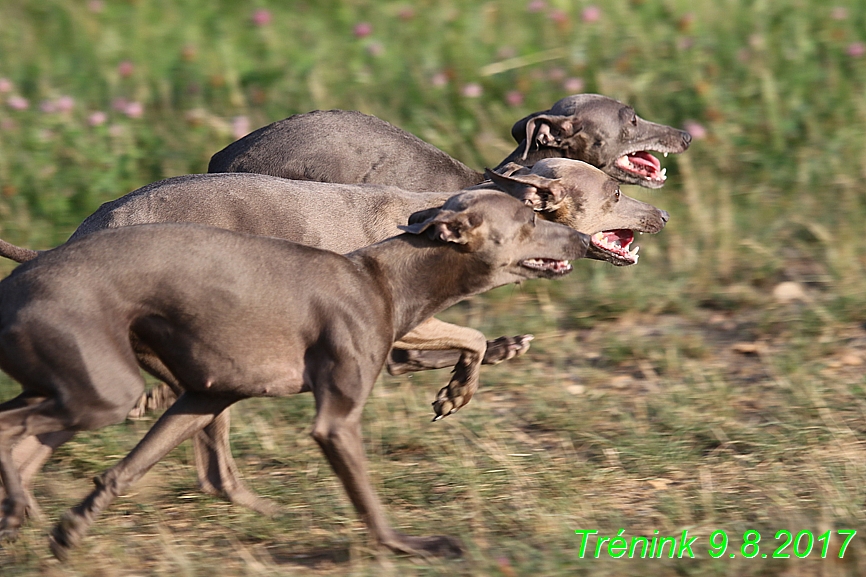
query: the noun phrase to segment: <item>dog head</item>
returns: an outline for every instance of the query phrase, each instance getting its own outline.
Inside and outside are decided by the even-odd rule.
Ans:
[[[589,244],[589,236],[571,228],[537,218],[537,213],[524,202],[495,190],[475,190],[461,193],[448,199],[443,206],[420,211],[411,215],[407,226],[400,227],[403,231],[416,235],[425,235],[435,242],[450,243],[459,251],[473,254],[496,286],[529,278],[553,278],[565,275],[572,270],[571,260],[585,257]],[[549,202],[560,202],[556,192],[550,192]]]
[[[533,153],[539,158],[555,156],[585,161],[600,169],[620,182],[652,188],[662,188],[666,179],[666,171],[651,151],[662,153],[681,153],[689,147],[691,137],[687,132],[647,121],[637,116],[633,108],[615,100],[598,94],[579,94],[560,99],[550,110],[535,113],[518,121],[512,128],[512,135],[522,146],[522,160],[531,164]]]
[[[488,170],[486,174],[495,186],[522,201],[545,219],[566,225],[591,236],[591,245],[586,257],[609,262],[620,267],[638,263],[638,247],[631,247],[636,233],[657,233],[664,227],[669,217],[668,213],[653,206],[622,194],[619,181],[585,162],[561,158],[549,158],[538,161],[531,169],[525,168],[514,170],[514,165],[508,165],[507,175]]]

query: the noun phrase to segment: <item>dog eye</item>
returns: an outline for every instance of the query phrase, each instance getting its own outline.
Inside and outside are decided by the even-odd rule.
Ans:
[[[533,227],[536,226],[537,214],[534,210],[532,213],[531,219],[531,223]]]
[[[631,124],[635,126],[637,125],[637,117],[638,116],[634,115],[631,120]]]
[[[615,199],[616,200],[618,201],[620,199],[621,193],[620,189],[618,188],[617,188],[614,195]]]

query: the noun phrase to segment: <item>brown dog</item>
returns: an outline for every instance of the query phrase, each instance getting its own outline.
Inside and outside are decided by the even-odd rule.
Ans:
[[[52,550],[61,559],[81,539],[98,514],[174,447],[211,423],[232,404],[248,397],[281,396],[312,391],[317,409],[313,433],[375,541],[399,553],[459,555],[462,545],[451,537],[409,537],[393,531],[368,479],[361,437],[361,413],[366,399],[394,341],[433,314],[473,294],[522,279],[560,277],[572,269],[567,260],[584,257],[590,238],[563,225],[537,220],[535,212],[516,199],[496,191],[472,191],[451,198],[442,207],[413,216],[404,234],[343,256],[281,240],[192,225],[145,225],[95,233],[47,252],[20,267],[0,283],[0,367],[23,386],[21,395],[0,405],[0,476],[6,489],[0,533],[13,538],[24,517],[27,499],[11,450],[24,437],[68,430],[90,430],[122,421],[144,388],[137,353],[147,350],[184,392],[127,457],[96,480],[97,487],[81,504],[66,514],[52,534]]]
[[[331,110],[299,114],[258,129],[213,155],[208,172],[251,172],[293,179],[346,184],[363,183],[394,185],[409,191],[457,191],[483,182],[484,175],[466,166],[439,149],[383,120],[353,111]],[[680,153],[688,148],[691,138],[688,133],[671,127],[646,121],[636,115],[632,107],[602,95],[582,94],[562,98],[549,110],[535,113],[520,120],[513,127],[512,134],[519,145],[495,170],[512,162],[530,167],[543,158],[561,157],[584,161],[597,167],[621,182],[655,188],[663,186],[666,178],[658,160],[649,152]]]

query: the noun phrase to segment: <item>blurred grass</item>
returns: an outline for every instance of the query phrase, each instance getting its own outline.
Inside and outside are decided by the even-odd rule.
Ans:
[[[290,511],[283,519],[268,520],[196,493],[189,447],[177,450],[101,520],[67,569],[47,560],[43,526],[30,525],[19,543],[0,550],[2,574],[417,574],[746,575],[858,575],[866,569],[858,534],[844,559],[710,560],[579,560],[574,529],[676,534],[685,528],[703,539],[720,527],[734,535],[750,528],[771,532],[860,528],[864,519],[864,381],[866,301],[862,233],[866,168],[866,4],[857,0],[827,4],[816,0],[612,1],[602,4],[596,20],[587,2],[369,2],[297,2],[24,0],[0,3],[0,238],[37,249],[58,245],[97,205],[160,178],[205,170],[209,156],[246,131],[297,112],[331,107],[363,110],[402,126],[477,168],[496,163],[512,149],[511,123],[574,91],[598,92],[629,102],[646,119],[689,128],[697,137],[688,153],[664,159],[670,179],[663,191],[627,190],[673,214],[663,234],[641,238],[641,265],[630,270],[583,262],[567,280],[507,287],[453,309],[445,317],[497,335],[531,331],[538,335],[528,358],[484,370],[484,392],[466,409],[441,423],[428,424],[429,398],[447,377],[443,372],[382,381],[368,407],[365,431],[375,482],[395,523],[411,533],[446,532],[461,535],[471,547],[467,561],[428,564],[372,554],[344,493],[307,434],[312,412],[311,398],[248,402],[239,407],[232,438],[247,479]],[[136,422],[80,436],[59,451],[38,482],[37,494],[52,520],[85,493],[88,479],[126,452],[149,424]],[[805,292],[788,302],[772,295],[783,281],[795,281]],[[17,390],[4,376],[1,398]]]

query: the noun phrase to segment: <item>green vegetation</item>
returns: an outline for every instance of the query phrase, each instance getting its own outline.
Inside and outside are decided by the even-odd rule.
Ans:
[[[862,535],[856,535],[842,560],[812,553],[807,559],[709,558],[709,534],[724,528],[738,551],[745,530],[758,529],[770,554],[776,531],[862,529],[866,502],[866,327],[866,250],[859,239],[866,216],[866,6],[862,1],[774,0],[613,0],[602,3],[543,1],[300,2],[203,0],[22,0],[0,3],[0,238],[36,249],[57,245],[101,203],[165,176],[205,171],[209,156],[245,132],[294,113],[320,108],[358,109],[391,121],[477,168],[494,164],[512,149],[512,122],[572,92],[599,92],[632,104],[643,118],[689,129],[696,137],[687,154],[665,158],[670,184],[656,192],[630,187],[627,193],[667,209],[673,217],[661,235],[641,237],[641,264],[626,270],[584,261],[567,280],[507,287],[452,309],[442,318],[475,326],[492,336],[533,331],[537,338],[526,357],[483,371],[484,390],[465,410],[439,423],[429,423],[429,402],[447,377],[446,371],[381,380],[368,406],[365,432],[374,480],[396,526],[414,534],[445,532],[461,536],[471,548],[466,560],[424,563],[371,552],[353,510],[308,433],[313,399],[243,402],[234,416],[234,450],[251,485],[287,508],[285,516],[270,520],[197,493],[190,447],[176,450],[100,520],[66,568],[49,559],[45,537],[49,524],[32,522],[17,543],[0,549],[2,575],[278,574],[691,575],[857,575],[866,572]],[[34,489],[50,521],[85,495],[91,478],[129,450],[152,420],[79,435],[52,458]],[[578,559],[577,528],[614,536],[621,527],[626,534],[699,536],[694,560]],[[16,384],[0,378],[0,400],[15,395]]]

